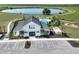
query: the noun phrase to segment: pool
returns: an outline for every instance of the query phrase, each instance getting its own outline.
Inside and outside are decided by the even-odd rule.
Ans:
[[[50,19],[39,19],[39,21],[47,24],[48,23],[52,20]]]
[[[13,13],[24,14],[42,14],[43,8],[24,8],[22,9],[12,9],[2,10],[1,12],[9,13]],[[51,14],[56,14],[63,13],[65,11],[61,9],[56,9],[52,8],[54,9],[49,9],[51,10]]]

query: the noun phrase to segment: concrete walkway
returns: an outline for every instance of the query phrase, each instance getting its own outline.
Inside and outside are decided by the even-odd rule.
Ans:
[[[31,41],[31,47],[27,49],[24,48],[25,44],[25,41],[13,42],[0,42],[0,53],[13,53],[11,54],[16,53],[14,54],[20,53],[20,54],[22,53],[25,54],[23,53],[28,54],[68,54],[77,53],[75,54],[79,53],[79,48],[72,47],[66,40],[48,40],[50,41],[47,40],[43,41],[45,40],[41,41],[42,40],[38,41]]]

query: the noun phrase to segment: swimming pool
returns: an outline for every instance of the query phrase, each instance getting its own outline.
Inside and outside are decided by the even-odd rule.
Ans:
[[[52,20],[50,19],[39,19],[39,21],[47,24],[48,23]]]

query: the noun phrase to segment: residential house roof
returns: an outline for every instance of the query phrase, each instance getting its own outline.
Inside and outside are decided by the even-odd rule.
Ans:
[[[49,30],[49,29],[47,25],[47,24],[44,23],[39,21],[39,19],[34,17],[35,16],[33,16],[29,17],[29,18],[24,20],[24,21],[18,23],[18,24],[14,29],[14,31],[17,31],[22,29],[22,27],[32,21],[33,22],[39,25],[40,27],[41,25],[41,28],[45,30]]]

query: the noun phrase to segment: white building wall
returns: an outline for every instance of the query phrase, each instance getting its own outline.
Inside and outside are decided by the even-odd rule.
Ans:
[[[24,31],[28,33],[24,35],[30,36],[29,35],[29,32],[35,32],[35,36],[40,36],[41,32],[40,34],[40,29],[41,29],[39,25],[33,22],[29,22],[28,24],[24,25],[22,29],[20,29]],[[29,26],[30,25],[31,27],[31,25],[35,27],[34,29],[30,29]],[[38,31],[39,31],[39,32],[38,33]]]
[[[15,31],[17,32],[13,32],[14,36],[19,36],[19,31]]]

